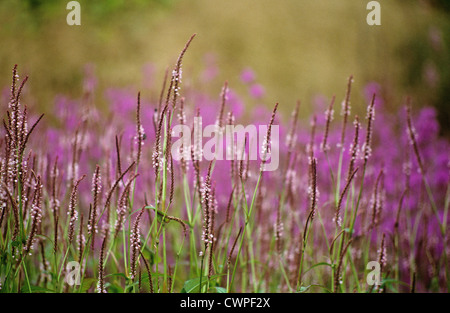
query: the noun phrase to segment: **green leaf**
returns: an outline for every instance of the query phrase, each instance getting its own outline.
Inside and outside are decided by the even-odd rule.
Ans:
[[[174,219],[170,219],[174,217],[169,218],[167,212],[165,214],[164,212],[157,209],[153,207],[148,206],[145,208],[153,210],[157,214],[157,218],[160,223],[162,223],[163,219],[165,224],[166,222],[166,224],[172,221]],[[188,225],[188,222],[184,221],[182,222]]]
[[[18,247],[22,244],[20,240],[16,240],[14,241],[10,244],[14,247]]]
[[[185,282],[181,291],[181,293],[192,293],[199,292],[200,286],[200,278],[193,278],[195,279],[188,280]],[[207,283],[208,279],[206,276],[202,278],[202,282],[201,287]]]
[[[181,291],[181,293],[195,293],[199,292],[200,288],[204,286],[208,282],[208,278],[209,277],[205,276],[202,278],[201,287],[200,284],[200,277],[189,280],[185,282]],[[215,275],[211,276],[210,280],[213,280],[219,277],[225,275],[221,274],[223,275]],[[219,287],[214,287],[217,288]]]
[[[4,250],[6,251],[2,251],[0,255],[0,262],[4,264],[6,264],[6,260],[7,260],[9,254],[8,251]]]
[[[126,279],[128,279],[128,277],[123,273],[112,273],[114,274],[109,274],[105,276],[105,278],[110,277],[122,277]]]
[[[319,262],[321,263],[317,263],[313,265],[308,269],[304,272],[304,274],[316,267],[319,266],[326,266],[333,267],[333,265],[326,262]]]
[[[216,291],[216,293],[227,293],[227,292],[226,288],[220,287],[214,287],[213,289],[217,290]]]
[[[149,279],[148,273],[142,273],[141,278],[141,282],[144,283],[148,283]],[[152,277],[152,279],[158,278],[160,277],[164,277],[164,274],[162,273],[151,273]],[[132,283],[128,285],[127,284],[127,288],[130,288],[138,285],[139,281],[136,281]]]
[[[311,284],[311,285],[299,287],[301,288],[297,291],[300,293],[303,293],[307,291],[312,287],[316,287],[320,288],[329,293],[331,293],[333,292],[326,287],[318,284]]]
[[[49,237],[44,235],[38,234],[34,235],[37,237],[35,238],[40,238],[48,240],[52,243],[50,244],[53,244],[53,240]]]
[[[97,279],[95,278],[84,278],[82,284],[80,291],[81,293],[85,293],[91,288],[94,283],[97,283]]]
[[[30,286],[31,288],[31,292],[30,289],[29,290],[28,285],[26,285],[21,288],[21,292],[26,293],[56,293],[54,292],[56,291],[45,288],[37,286]]]
[[[123,293],[123,288],[115,284],[108,284],[108,290],[112,293]]]
[[[168,214],[153,207],[149,206],[145,207],[148,209],[154,210],[157,215],[158,222],[160,222],[160,223],[164,220],[165,223],[169,223],[171,221],[167,217]]]
[[[303,293],[309,290],[311,286],[312,285],[307,285],[309,286],[304,286],[300,287],[299,291],[297,292],[302,293]]]
[[[151,264],[149,265],[154,265],[156,261],[157,262],[161,262],[162,260],[160,256],[155,257],[155,253],[146,246],[145,246],[143,251],[142,252],[145,258]]]

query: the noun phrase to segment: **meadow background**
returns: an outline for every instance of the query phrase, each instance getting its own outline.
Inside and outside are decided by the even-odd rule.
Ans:
[[[0,81],[3,124],[0,141],[0,288],[2,292],[439,292],[450,292],[449,240],[448,235],[450,199],[449,170],[450,7],[448,1],[381,1],[381,26],[368,26],[366,1],[343,0],[299,1],[240,0],[222,1],[192,0],[141,0],[81,1],[81,26],[66,25],[66,0],[5,0],[0,3]],[[261,172],[264,161],[174,161],[170,153],[172,142],[171,128],[177,123],[189,125],[196,114],[203,116],[205,124],[231,124],[280,125],[280,169],[275,172]],[[82,269],[82,284],[73,287],[65,283],[68,260],[78,260]],[[381,263],[382,286],[367,285],[368,261]],[[187,51],[182,49],[193,33],[195,37]],[[260,149],[269,149],[270,131]],[[236,153],[248,156],[248,148]]]
[[[85,64],[94,64],[99,86],[97,105],[105,104],[102,91],[108,86],[127,87],[144,90],[151,86],[157,91],[162,82],[166,67],[175,61],[175,54],[193,32],[198,34],[195,45],[191,48],[185,67],[187,82],[214,93],[226,79],[230,85],[245,96],[246,90],[239,78],[241,71],[248,67],[255,71],[258,83],[265,86],[264,104],[270,106],[275,102],[281,102],[280,110],[290,112],[299,98],[309,105],[302,105],[302,114],[312,113],[311,100],[317,95],[343,94],[342,86],[351,73],[355,79],[354,107],[358,111],[364,111],[362,87],[372,80],[382,84],[390,106],[396,107],[407,93],[412,96],[416,105],[436,105],[440,110],[439,118],[445,129],[450,124],[446,98],[449,92],[450,70],[450,35],[449,2],[444,0],[424,1],[382,1],[382,26],[370,28],[366,23],[366,1],[331,1],[327,0],[309,1],[284,0],[275,2],[270,0],[222,1],[136,0],[80,1],[82,9],[82,26],[70,26],[66,24],[66,0],[5,0],[0,3],[0,39],[2,43],[0,53],[0,86],[9,87],[9,72],[13,64],[20,64],[25,74],[35,78],[29,88],[40,108],[51,113],[55,95],[59,93],[75,96],[81,91]],[[202,74],[211,64],[215,69],[216,79],[206,87]]]

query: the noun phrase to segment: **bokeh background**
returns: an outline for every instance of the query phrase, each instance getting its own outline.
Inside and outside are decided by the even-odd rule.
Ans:
[[[157,98],[167,66],[172,67],[185,42],[195,32],[197,36],[184,60],[184,85],[218,96],[224,80],[245,98],[248,93],[248,86],[242,83],[240,76],[243,70],[249,68],[254,71],[257,83],[264,87],[264,95],[258,102],[248,101],[248,113],[256,103],[271,106],[279,101],[281,111],[290,112],[298,99],[302,101],[302,112],[306,117],[314,110],[314,99],[319,95],[336,96],[339,101],[343,99],[348,76],[353,75],[355,79],[352,97],[352,110],[363,112],[366,106],[363,90],[365,85],[374,81],[379,83],[388,107],[395,109],[402,104],[406,95],[412,96],[415,107],[433,105],[438,109],[443,135],[449,134],[450,54],[450,0],[381,0],[381,26],[367,26],[367,0],[223,0],[81,0],[81,26],[67,26],[66,21],[66,0],[1,0],[0,5],[0,85],[7,93],[12,66],[19,63],[21,75],[30,75],[30,81],[25,98],[34,108],[51,115],[55,97],[59,94],[80,97],[87,65],[97,78],[96,106],[107,109],[103,91],[110,87],[140,89],[145,97]]]

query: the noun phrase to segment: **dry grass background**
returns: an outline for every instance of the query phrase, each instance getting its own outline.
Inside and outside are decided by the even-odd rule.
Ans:
[[[228,80],[231,87],[245,94],[245,87],[238,81],[242,68],[250,67],[255,70],[258,82],[266,87],[267,95],[263,102],[270,107],[278,100],[282,111],[290,112],[298,98],[303,101],[304,114],[311,112],[311,98],[319,92],[329,97],[336,93],[338,99],[343,99],[347,77],[352,73],[355,78],[355,91],[360,91],[366,82],[375,80],[392,89],[392,104],[399,102],[408,90],[402,82],[404,67],[402,45],[427,31],[431,24],[437,24],[444,18],[419,1],[382,1],[382,26],[370,27],[366,24],[366,1],[342,0],[338,1],[330,0],[302,1],[294,0],[240,0],[212,1],[208,0],[164,1],[111,1],[109,8],[98,1],[80,1],[82,8],[82,26],[71,27],[66,24],[65,1],[48,1],[29,0],[21,2],[6,0],[0,4],[0,43],[0,86],[8,86],[10,68],[17,62],[26,74],[32,77],[29,88],[41,110],[49,112],[55,95],[61,93],[77,96],[81,93],[84,64],[95,63],[100,90],[108,86],[132,86],[143,91],[144,96],[151,95],[145,89],[151,82],[144,82],[143,67],[149,63],[154,64],[155,92],[161,83],[166,66],[172,65],[182,45],[193,32],[198,34],[185,61],[185,83],[194,84],[197,89],[203,86],[198,74],[205,68],[205,55],[210,53],[214,55],[219,71],[216,81],[204,88],[218,95],[223,81]],[[353,105],[356,110],[367,106],[360,92],[353,95]]]

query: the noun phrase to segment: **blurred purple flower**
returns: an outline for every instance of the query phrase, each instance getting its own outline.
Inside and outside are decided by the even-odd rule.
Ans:
[[[151,63],[147,63],[143,68],[143,80],[144,80],[143,84],[145,87],[146,88],[152,88],[154,84],[154,79],[156,68],[155,64]]]
[[[373,94],[376,94],[375,103],[375,108],[377,109],[383,106],[384,104],[383,98],[381,96],[381,87],[378,83],[374,82],[370,82],[365,86],[364,90],[364,94],[367,101],[368,102],[372,101]]]
[[[254,98],[259,99],[257,98],[262,98],[265,94],[265,90],[263,86],[259,84],[254,84],[250,87],[249,91],[250,95]]]
[[[95,65],[93,64],[87,64],[84,69],[84,73],[85,75],[84,80],[84,84],[83,89],[84,87],[84,92],[88,93],[92,93],[95,89],[97,85],[97,79],[95,75]]]
[[[204,62],[206,66],[206,67],[203,71],[202,75],[202,79],[205,81],[209,81],[214,79],[218,74],[219,70],[216,63],[216,58],[214,54],[206,54],[204,58]]]
[[[247,83],[251,83],[255,80],[255,76],[254,72],[250,68],[246,68],[241,72],[241,76],[240,77],[242,82]]]

